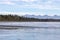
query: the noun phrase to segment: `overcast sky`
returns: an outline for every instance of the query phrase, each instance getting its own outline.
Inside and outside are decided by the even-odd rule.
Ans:
[[[28,14],[41,15],[56,15],[54,14],[59,15],[60,15],[60,0],[0,0],[0,14],[16,14],[21,15]]]

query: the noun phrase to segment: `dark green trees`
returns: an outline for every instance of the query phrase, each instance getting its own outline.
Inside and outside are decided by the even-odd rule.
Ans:
[[[0,15],[0,21],[37,21],[44,22],[48,22],[53,21],[51,22],[56,21],[58,21],[59,23],[60,19],[43,19],[31,18],[27,18],[22,16],[12,15]]]

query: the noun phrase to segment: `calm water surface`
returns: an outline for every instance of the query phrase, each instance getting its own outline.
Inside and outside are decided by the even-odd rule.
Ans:
[[[0,40],[60,40],[60,29],[48,29],[40,28],[42,29],[38,28],[20,28],[16,30],[8,30],[0,29]],[[0,25],[16,25],[27,26],[40,27],[60,27],[60,22],[0,22]]]

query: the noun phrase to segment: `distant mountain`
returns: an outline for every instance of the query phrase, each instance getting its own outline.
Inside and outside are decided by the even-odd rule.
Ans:
[[[60,19],[60,16],[55,15],[53,16],[43,15],[45,16],[37,15],[39,16],[33,15],[25,15],[23,16],[29,18],[33,18],[44,19]]]

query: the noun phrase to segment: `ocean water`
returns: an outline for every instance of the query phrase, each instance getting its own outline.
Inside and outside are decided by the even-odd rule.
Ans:
[[[0,40],[60,40],[60,29],[55,29],[57,28],[53,29],[55,28],[50,29],[40,28],[20,28],[18,29],[14,30],[16,29],[12,30],[4,29],[0,29]],[[60,22],[0,22],[0,25],[15,25],[26,26],[39,27],[60,27]]]

